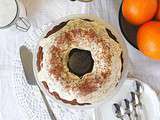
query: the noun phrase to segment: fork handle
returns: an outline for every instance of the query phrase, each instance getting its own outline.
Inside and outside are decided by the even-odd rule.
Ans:
[[[125,115],[123,115],[122,120],[132,120],[130,116],[127,114]]]
[[[138,120],[147,120],[147,118],[145,114],[145,108],[144,110],[142,106],[137,106],[136,109],[138,116]]]

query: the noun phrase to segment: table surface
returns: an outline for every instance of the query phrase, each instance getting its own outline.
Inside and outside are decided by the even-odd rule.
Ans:
[[[38,28],[49,22],[53,21],[60,17],[72,14],[85,13],[94,14],[101,17],[108,22],[113,26],[119,30],[118,21],[117,23],[118,18],[117,14],[118,10],[121,0],[95,0],[94,2],[90,3],[71,2],[66,0],[60,0],[62,1],[56,0],[22,0],[26,8],[28,14],[28,18],[32,24],[32,28],[27,33],[21,32],[16,30],[14,26],[8,29],[0,30],[0,41],[1,45],[0,50],[0,120],[25,120],[25,114],[22,109],[20,105],[18,104],[16,96],[14,94],[14,90],[10,82],[13,78],[14,70],[14,66],[13,59],[19,55],[17,51],[19,50],[20,45],[24,43],[25,40],[29,38],[31,33]],[[130,73],[135,77],[147,83],[159,93],[160,89],[160,62],[151,60],[141,54],[127,43],[126,42],[128,49],[129,55],[131,62],[131,68]]]

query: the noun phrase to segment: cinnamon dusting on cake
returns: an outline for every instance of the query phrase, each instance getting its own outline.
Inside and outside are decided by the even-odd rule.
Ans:
[[[49,74],[51,78],[55,83],[60,81],[61,86],[67,91],[68,91],[67,95],[70,95],[69,91],[73,92],[76,98],[70,97],[74,100],[69,101],[64,98],[66,98],[65,94],[62,94],[53,87],[56,90],[49,93],[53,95],[58,99],[64,102],[64,103],[68,103],[74,105],[85,105],[90,103],[79,103],[76,101],[81,101],[87,100],[85,96],[90,96],[91,100],[87,101],[94,101],[92,97],[96,97],[96,93],[100,88],[104,89],[104,85],[107,85],[106,83],[110,83],[108,85],[105,90],[110,88],[111,86],[115,86],[119,78],[119,71],[115,73],[118,75],[117,79],[112,82],[112,80],[110,77],[113,73],[112,68],[113,62],[118,62],[120,61],[117,57],[115,61],[112,58],[116,56],[120,57],[121,47],[118,42],[117,39],[109,29],[104,28],[100,25],[99,27],[96,22],[87,20],[81,20],[70,20],[66,22],[62,22],[62,23],[56,26],[50,31],[46,34],[45,38],[53,39],[54,42],[47,48],[47,52],[50,57],[45,57],[47,64],[50,66],[46,69]],[[71,49],[77,48],[91,51],[93,59],[97,62],[94,67],[92,72],[86,74],[80,78],[74,74],[70,73],[67,67],[67,57]],[[41,64],[43,57],[43,51],[42,54],[42,58],[37,55],[37,66]],[[49,90],[50,85],[49,87],[45,81],[41,83],[44,83],[45,88]],[[120,67],[118,63],[118,71]],[[41,67],[37,69],[40,71]],[[124,63],[122,58],[121,62]],[[39,48],[41,52],[42,48]],[[109,39],[109,37],[112,38],[113,39]],[[121,70],[123,69],[121,66]]]
[[[61,49],[55,46],[53,46],[50,52],[52,53],[50,63],[52,67],[51,68],[49,71],[49,73],[54,75],[56,77],[57,81],[60,76],[61,78],[61,74],[63,71],[63,66],[62,61],[60,56],[61,50]]]
[[[65,46],[67,44],[73,44],[77,44],[81,38],[86,38],[83,40],[90,42],[94,42],[101,45],[103,49],[102,52],[102,57],[106,62],[109,65],[111,65],[111,56],[109,53],[111,52],[108,52],[110,50],[109,45],[109,43],[105,42],[105,40],[101,38],[98,37],[95,31],[91,29],[87,30],[79,29],[75,29],[73,30],[67,31],[63,34],[59,34],[61,35],[57,37],[55,41],[57,41],[57,46],[53,45],[51,48],[50,52],[52,55],[51,60],[50,58],[50,63],[52,67],[50,68],[49,73],[52,75],[58,80],[62,78],[63,78],[62,75],[67,74],[67,75],[64,79],[60,81],[64,86],[67,89],[71,89],[77,91],[77,88],[79,88],[80,92],[86,92],[82,95],[86,95],[98,89],[97,85],[96,87],[97,82],[93,82],[95,78],[94,77],[91,79],[86,77],[82,77],[81,80],[77,79],[73,80],[75,81],[69,80],[71,79],[69,75],[66,71],[63,65],[64,65],[63,60],[64,56],[63,51],[63,46]],[[111,73],[107,70],[98,75],[101,76],[102,74],[101,80],[99,80],[98,86],[100,86],[104,83],[100,81],[104,81],[108,80],[106,78],[110,76]],[[91,84],[90,84],[91,82],[93,83]],[[72,85],[72,89],[71,87]],[[73,42],[74,40],[74,43]],[[107,50],[108,48],[108,51]]]

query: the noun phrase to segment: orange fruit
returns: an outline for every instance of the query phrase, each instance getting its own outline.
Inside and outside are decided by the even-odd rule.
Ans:
[[[139,50],[147,56],[151,58],[156,60],[160,60],[160,22],[158,21],[151,21],[149,22],[148,22],[144,24],[138,29],[137,38],[137,42]]]
[[[157,11],[158,5],[158,1],[156,0],[123,0],[122,7],[122,13],[125,19],[130,23],[135,25],[139,25],[144,23],[152,19],[155,15]]]
[[[156,19],[160,20],[160,0],[158,2],[158,8],[156,16]]]

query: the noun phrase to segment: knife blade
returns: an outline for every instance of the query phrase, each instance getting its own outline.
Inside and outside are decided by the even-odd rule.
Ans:
[[[36,82],[33,70],[33,61],[32,63],[33,59],[33,56],[30,50],[28,50],[25,46],[21,46],[20,49],[20,56],[24,72],[26,79],[28,83],[28,84],[32,85],[36,85]]]
[[[24,72],[26,79],[28,83],[28,84],[33,85],[37,85],[39,89],[43,100],[48,112],[51,119],[52,120],[57,120],[52,110],[46,97],[42,90],[40,88],[36,81],[33,70],[33,55],[31,51],[27,48],[25,46],[21,46],[20,49],[20,56]]]

